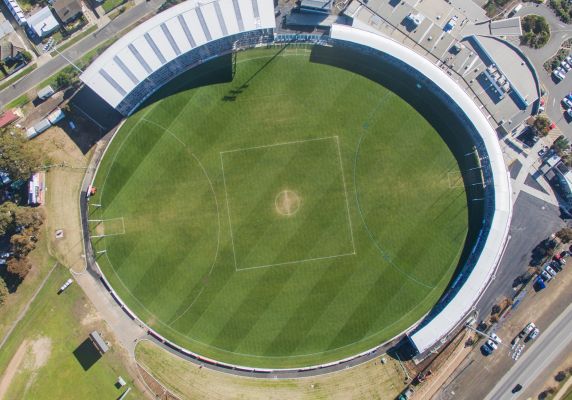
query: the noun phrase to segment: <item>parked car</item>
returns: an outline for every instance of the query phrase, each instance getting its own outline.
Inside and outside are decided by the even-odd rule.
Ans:
[[[557,274],[555,270],[548,265],[545,267],[545,271],[549,272],[548,273],[554,277],[557,275],[555,274]]]
[[[557,261],[555,260],[551,262],[550,263],[549,265],[557,272],[563,271],[562,270],[561,264]]]
[[[566,112],[567,115],[572,118],[572,109],[567,109]]]
[[[570,66],[566,61],[562,61],[561,64],[562,68],[567,72],[570,71],[571,67]]]
[[[528,339],[531,340],[535,340],[538,336],[540,332],[539,328],[534,328],[534,330],[529,334]]]
[[[534,323],[532,322],[530,322],[523,330],[522,332],[525,337],[529,335],[536,327]]]
[[[545,282],[551,281],[552,277],[547,271],[543,270],[541,274],[541,275]]]
[[[558,70],[554,70],[552,73],[552,76],[558,81],[560,81],[564,79],[565,77],[565,75]]]
[[[564,97],[562,100],[562,104],[564,105],[566,109],[572,108],[572,102],[568,97]]]
[[[568,64],[572,63],[572,56],[570,55],[565,58],[566,62],[570,63]]]

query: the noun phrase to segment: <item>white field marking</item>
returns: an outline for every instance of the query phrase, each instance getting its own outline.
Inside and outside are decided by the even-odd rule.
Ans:
[[[288,265],[299,263],[329,259],[344,257],[348,256],[352,256],[356,254],[355,252],[336,255],[320,257],[297,260],[273,264],[252,267],[240,268],[235,269],[238,272],[248,270],[264,268],[277,266]]]
[[[223,184],[225,195],[227,210],[228,217],[229,221],[229,226],[231,241],[233,252],[234,263],[235,273],[237,270],[237,265],[236,254],[232,229],[231,216],[229,204],[229,199],[227,191],[226,179],[225,177],[223,157],[223,152],[219,153],[219,154],[221,161],[222,174],[223,180]]]
[[[430,289],[426,297],[420,300],[419,303],[404,314],[397,320],[388,325],[385,325],[383,329],[368,336],[351,343],[331,349],[325,351],[303,354],[287,356],[266,356],[235,352],[224,349],[195,339],[163,322],[160,318],[146,308],[144,304],[135,296],[125,284],[117,273],[106,253],[106,257],[111,266],[114,273],[121,284],[129,294],[144,310],[158,322],[166,328],[186,338],[190,341],[206,347],[212,349],[222,352],[226,354],[262,359],[292,359],[320,355],[325,355],[357,344],[369,340],[391,328],[394,325],[398,324],[401,320],[405,318],[423,304],[424,300],[432,293],[434,288]],[[445,274],[438,283],[437,286],[446,276]]]
[[[338,150],[339,162],[343,185],[346,203],[346,208],[347,214],[350,233],[353,250],[354,256],[356,253],[353,231],[352,223],[350,213],[348,196],[345,178],[342,159],[340,145],[338,136],[335,136],[335,138]]]
[[[425,298],[420,301],[417,306],[411,309],[400,318],[392,323],[386,326],[381,330],[366,337],[346,345],[320,352],[289,356],[264,356],[240,353],[234,352],[196,340],[186,334],[175,329],[163,321],[156,315],[146,308],[144,304],[133,294],[118,274],[106,252],[105,255],[113,272],[123,287],[129,294],[146,312],[167,329],[186,338],[190,341],[206,347],[232,355],[246,356],[254,358],[283,358],[287,359],[304,357],[329,354],[347,347],[349,347],[373,338],[375,336],[380,334],[399,322],[406,317],[420,306]],[[239,63],[259,59],[270,58],[270,56],[263,56],[237,62]],[[146,115],[161,102],[157,102],[148,109],[145,113]],[[140,119],[130,130],[127,136],[130,136],[130,134],[139,123]],[[109,175],[110,167],[106,176],[102,190],[105,186],[105,182]],[[432,292],[435,287],[428,287],[431,289],[426,297]],[[127,138],[120,145],[119,152]],[[437,285],[443,280],[446,275],[444,275]],[[115,160],[118,153],[116,153],[113,160]]]
[[[97,224],[96,226],[102,224],[103,224],[103,234],[101,235],[94,235],[90,237],[94,238],[103,237],[117,236],[122,235],[126,233],[124,221],[124,217],[118,217],[114,218],[101,220]],[[109,233],[110,234],[105,233],[105,223],[108,222],[114,221],[116,220],[121,220],[122,231],[121,232]]]
[[[452,189],[455,188],[463,187],[465,186],[462,179],[462,174],[459,172],[451,172],[449,171],[447,176],[448,176],[449,187]],[[454,175],[453,177],[451,176]],[[461,183],[458,182],[460,181]]]
[[[334,139],[337,136],[329,136],[331,137],[312,138],[294,141],[288,142],[277,143],[273,144],[256,146],[246,148],[242,148],[231,150],[224,151],[220,152],[222,158],[222,154],[252,150],[266,148],[281,146],[286,145],[297,144],[309,142]]]
[[[218,258],[220,249],[221,235],[221,224],[220,209],[214,186],[204,166],[196,155],[192,152],[190,152],[191,155],[195,160],[201,169],[208,182],[215,201],[215,205],[217,213],[218,228],[217,235],[217,245],[214,258],[209,271],[208,276],[211,275]],[[169,129],[153,121],[144,118],[146,122],[154,125],[164,130],[172,136],[183,145],[184,149],[189,147],[176,135]],[[174,323],[188,312],[201,295],[204,289],[204,285],[197,295],[185,310],[172,321],[169,326]]]
[[[298,263],[327,259],[356,255],[352,224],[349,208],[349,204],[340,149],[338,136],[331,136],[329,137],[313,138],[287,142],[265,145],[251,147],[225,151],[220,152],[223,179],[229,222],[231,241],[236,272],[247,270],[264,268],[276,266],[287,265]],[[327,140],[332,140],[333,139],[336,141],[340,165],[340,172],[342,176],[342,183],[344,187],[348,220],[349,227],[353,252],[335,255],[298,260],[252,267],[239,268],[237,262],[232,229],[231,215],[224,171],[223,154],[244,151],[294,144],[299,144],[309,142]]]

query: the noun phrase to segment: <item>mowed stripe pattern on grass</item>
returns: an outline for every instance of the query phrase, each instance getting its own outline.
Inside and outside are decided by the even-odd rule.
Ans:
[[[124,218],[125,234],[93,241],[96,249],[108,249],[98,260],[108,279],[128,305],[154,328],[176,342],[202,354],[229,362],[265,367],[291,367],[333,360],[364,350],[399,333],[429,310],[444,290],[456,266],[467,233],[467,208],[464,187],[450,187],[447,174],[460,172],[454,158],[436,131],[402,99],[378,84],[350,72],[309,61],[308,52],[287,49],[269,62],[278,51],[263,49],[240,53],[233,81],[177,92],[129,117],[110,146],[95,180],[100,189],[94,201],[104,205],[94,213],[103,219]],[[295,215],[287,217],[275,214],[275,195],[288,188],[300,195],[301,207]],[[205,80],[214,73],[212,64],[200,67],[177,79]],[[285,264],[294,261],[331,255],[345,256]]]

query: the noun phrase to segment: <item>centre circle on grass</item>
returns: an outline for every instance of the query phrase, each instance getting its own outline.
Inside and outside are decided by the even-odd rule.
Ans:
[[[159,98],[129,117],[115,135],[100,164],[94,184],[99,189],[91,201],[102,205],[90,212],[89,220],[118,221],[115,234],[92,241],[99,265],[113,289],[131,311],[163,337],[199,355],[227,363],[259,368],[295,368],[337,361],[365,351],[400,334],[425,315],[435,305],[454,275],[468,232],[468,205],[464,185],[451,185],[447,177],[460,174],[460,168],[448,145],[430,123],[399,95],[380,84],[385,73],[395,80],[399,74],[381,60],[361,59],[348,49],[324,48],[315,53],[301,49],[264,49],[237,52],[235,61],[225,56],[197,66],[162,88]],[[337,59],[371,67],[366,77],[335,65]],[[102,227],[89,225],[95,237]]]
[[[301,200],[299,195],[295,191],[286,189],[278,193],[275,199],[275,207],[277,212],[281,215],[289,217],[297,213],[301,205]]]

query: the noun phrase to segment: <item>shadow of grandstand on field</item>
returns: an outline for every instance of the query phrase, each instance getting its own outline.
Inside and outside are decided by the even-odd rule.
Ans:
[[[223,101],[236,101],[237,97],[242,93],[248,88],[250,83],[278,57],[284,51],[288,48],[290,44],[289,43],[279,48],[277,52],[268,60],[256,71],[252,75],[236,88],[229,90],[222,98]]]
[[[134,113],[158,101],[184,91],[210,85],[230,82],[233,80],[234,66],[234,62],[233,53],[222,55],[200,65],[196,66],[177,76],[173,76],[171,80],[160,88],[140,105],[134,112]]]

